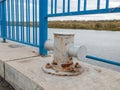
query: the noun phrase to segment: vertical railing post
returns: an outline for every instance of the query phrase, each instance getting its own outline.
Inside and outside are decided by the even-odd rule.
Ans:
[[[44,46],[45,41],[47,40],[48,34],[48,16],[47,18],[48,10],[48,0],[40,0],[39,6],[40,4],[40,8],[39,11],[40,9],[39,14],[40,23],[39,27],[40,31],[39,29],[39,54],[44,56],[47,55],[47,51]]]
[[[109,7],[109,0],[106,0],[106,9],[110,8]]]
[[[2,1],[4,2],[1,2],[1,35],[3,39],[3,42],[6,42],[6,1]]]
[[[97,8],[99,11],[100,7],[100,2],[102,1],[98,0],[97,1]]]
[[[1,1],[0,3],[0,38],[1,36]]]

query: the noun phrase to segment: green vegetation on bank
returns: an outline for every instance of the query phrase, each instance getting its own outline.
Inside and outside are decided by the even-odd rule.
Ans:
[[[85,29],[100,30],[109,30],[116,31],[120,31],[120,20],[107,20],[103,21],[49,21],[48,27],[51,28],[56,28],[71,29]],[[38,22],[34,23],[31,22],[29,23],[24,22],[24,24],[24,26],[29,26],[29,24],[32,28],[33,25],[37,27],[39,27],[39,23]],[[22,22],[18,22],[20,23],[17,23],[19,26],[23,25],[23,23]],[[12,23],[11,21],[11,25],[16,25],[16,23],[16,22]]]
[[[107,30],[120,31],[120,20],[110,20],[112,21],[108,20],[110,21],[50,21],[49,24],[49,28],[58,28],[73,29],[87,29],[102,30]]]

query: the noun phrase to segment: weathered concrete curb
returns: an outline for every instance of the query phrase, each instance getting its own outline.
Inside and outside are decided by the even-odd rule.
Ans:
[[[31,58],[23,59],[19,61],[15,61],[7,62],[5,65],[5,79],[16,88],[17,87],[21,88],[16,90],[52,90],[119,90],[120,88],[120,73],[115,71],[113,71],[103,68],[97,67],[81,62],[80,62],[82,66],[83,66],[85,71],[80,75],[78,76],[71,76],[73,77],[65,76],[66,77],[61,76],[57,76],[51,75],[44,73],[42,69],[41,69],[45,64],[46,62],[50,62],[52,59],[52,57],[35,57]]]
[[[16,70],[16,69],[12,67],[8,64],[5,64],[5,80],[9,82],[15,89],[16,90],[43,90],[43,88],[35,82],[25,75],[23,74],[25,73],[21,73],[21,72]]]

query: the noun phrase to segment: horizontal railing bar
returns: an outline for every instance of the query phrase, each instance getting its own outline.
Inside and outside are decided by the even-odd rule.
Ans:
[[[67,13],[69,12],[64,13],[50,14],[48,14],[48,17],[55,17],[62,16],[66,16],[79,15],[83,15],[94,14],[98,14],[111,13],[115,13],[120,12],[120,8],[110,8],[108,9],[104,9],[94,10],[90,10],[77,12],[71,12]]]
[[[120,66],[120,62],[112,61],[114,60],[109,60],[101,58],[95,56],[87,55],[86,58],[98,61],[110,64]]]
[[[8,38],[6,38],[6,39],[16,42],[21,43],[26,45],[35,46],[33,47],[38,47],[40,46],[35,44],[24,42],[25,41],[20,41]]]

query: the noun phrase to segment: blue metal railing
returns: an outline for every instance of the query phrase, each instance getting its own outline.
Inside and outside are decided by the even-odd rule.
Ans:
[[[96,7],[95,9],[88,9],[89,3],[87,2],[91,0],[74,0],[77,1],[76,7],[77,6],[75,10],[72,11],[72,5],[71,1],[73,0],[2,0],[4,1],[0,2],[0,37],[3,38],[3,42],[7,41],[6,40],[6,39],[21,43],[37,47],[39,48],[39,53],[42,55],[47,55],[47,51],[44,47],[44,44],[47,39],[48,33],[48,17],[64,16],[79,15],[97,14],[108,13],[115,13],[120,12],[120,8],[119,6],[117,7],[110,8],[110,0],[105,0],[105,7],[103,8],[101,8],[101,1],[103,0],[97,0]],[[104,62],[115,65],[120,66],[120,63],[115,61],[109,60],[104,59],[88,55],[85,57],[87,58],[99,61]],[[49,8],[50,12],[48,12],[48,10]],[[61,5],[58,3],[61,2]],[[95,6],[94,3],[93,6]],[[59,11],[60,9],[61,11],[61,12]]]
[[[37,3],[32,4],[32,7],[30,7],[30,0],[8,0],[6,3],[6,8],[7,6],[6,12],[8,13],[6,17],[7,17],[7,34],[6,39],[7,39],[18,42],[25,44],[30,45],[37,47],[39,47],[39,45],[38,38],[32,37],[35,36],[31,31],[33,30],[30,30],[31,26],[30,28],[30,23],[32,24],[34,23],[34,25],[36,21],[37,22],[37,20],[35,21],[34,19],[34,21],[30,20],[30,16],[32,12],[33,14],[39,11],[35,11],[35,8],[34,9],[34,10],[30,11],[30,9],[33,9],[33,6],[37,6],[37,4]],[[32,27],[34,32],[37,33],[38,33],[38,30],[40,28],[37,28],[37,24],[35,27],[35,25]],[[38,0],[34,0],[37,2],[38,2]],[[36,40],[37,42],[35,43],[34,41]],[[32,17],[35,18],[35,17],[36,16]],[[37,8],[39,7],[36,7],[36,9]],[[32,23],[30,22],[34,22]],[[36,28],[38,29],[34,29]]]
[[[71,7],[73,3],[70,2],[73,0],[49,0],[51,1],[51,5],[50,10],[51,11],[48,15],[48,17],[64,16],[81,15],[96,14],[109,13],[111,13],[120,12],[120,8],[119,6],[117,7],[110,8],[110,4],[111,0],[105,0],[105,6],[104,8],[100,8],[101,6],[101,2],[102,0],[94,0],[95,1],[93,2],[97,1],[96,5],[95,4],[94,2],[93,5],[94,6],[96,6],[96,8],[94,9],[87,10],[90,8],[87,8],[89,5],[88,1],[93,1],[93,0],[74,0],[78,3],[76,4],[77,6],[74,11],[70,10],[73,8]],[[63,2],[61,6],[59,5],[58,7],[57,3],[61,1]],[[59,10],[57,10],[58,8],[61,9],[62,12],[59,12]],[[83,3],[83,7],[82,5]]]
[[[48,5],[47,0],[5,0],[1,2],[0,3],[0,33],[0,37],[2,37],[4,41],[4,43],[6,39],[17,42],[33,46],[38,47],[39,47],[39,50],[40,54],[45,55],[47,54],[47,52],[44,47],[44,44],[47,39],[47,23],[48,21],[46,17],[47,15],[47,9]],[[40,23],[41,21],[41,26],[43,27],[40,27]]]

